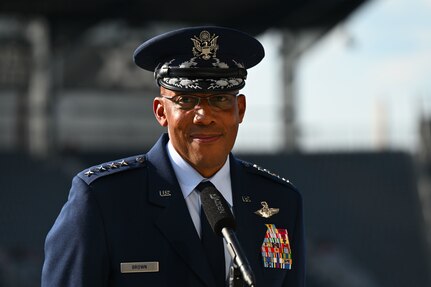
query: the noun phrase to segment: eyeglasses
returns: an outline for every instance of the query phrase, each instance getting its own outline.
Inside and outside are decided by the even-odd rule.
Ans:
[[[235,99],[238,94],[230,94],[227,93],[223,94],[219,94],[211,95],[206,97],[202,97],[184,94],[180,95],[177,95],[170,97],[161,94],[161,96],[171,101],[177,105],[182,109],[186,110],[190,110],[201,103],[201,100],[207,100],[208,104],[212,107],[222,110],[226,110],[231,109],[234,105]]]

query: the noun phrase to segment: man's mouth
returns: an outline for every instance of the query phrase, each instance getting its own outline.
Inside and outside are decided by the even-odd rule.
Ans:
[[[201,143],[210,143],[214,142],[218,140],[222,137],[222,134],[220,133],[213,133],[209,134],[192,134],[191,136],[192,140],[197,141]]]

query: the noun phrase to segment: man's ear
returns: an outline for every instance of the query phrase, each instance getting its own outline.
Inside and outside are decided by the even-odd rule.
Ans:
[[[157,120],[161,126],[166,127],[168,124],[166,116],[164,102],[162,98],[158,97],[156,97],[153,101],[153,111],[155,116]]]

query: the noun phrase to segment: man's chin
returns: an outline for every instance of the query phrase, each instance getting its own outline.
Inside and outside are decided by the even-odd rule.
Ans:
[[[207,173],[215,173],[222,168],[226,161],[227,157],[227,155],[223,156],[224,155],[216,156],[213,154],[206,155],[202,154],[197,157],[196,156],[194,160],[191,164],[197,171],[203,175],[205,174],[205,177],[209,177]]]

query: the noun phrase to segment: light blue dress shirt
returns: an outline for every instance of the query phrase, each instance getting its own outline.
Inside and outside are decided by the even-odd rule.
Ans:
[[[181,189],[196,230],[200,238],[201,235],[201,230],[200,217],[201,203],[199,193],[195,188],[202,180],[209,180],[218,189],[230,206],[231,210],[233,209],[232,189],[231,184],[230,172],[229,155],[223,167],[211,178],[205,178],[201,175],[189,164],[180,156],[169,140],[167,147],[168,155]],[[226,267],[226,275],[228,276],[231,263],[231,257],[227,249],[225,240],[224,243],[224,248]]]

